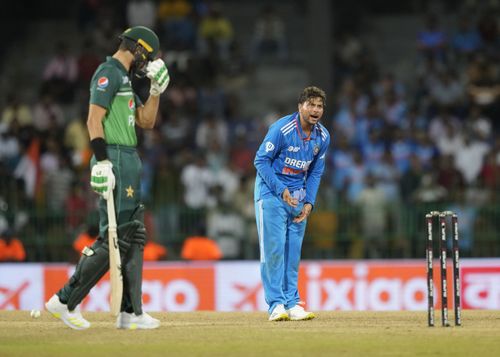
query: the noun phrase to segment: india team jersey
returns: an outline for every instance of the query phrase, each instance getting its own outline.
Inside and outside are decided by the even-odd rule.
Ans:
[[[92,78],[90,86],[90,104],[96,104],[108,110],[103,121],[105,141],[109,144],[116,144],[135,147],[137,144],[137,139],[135,127],[136,110],[137,106],[142,106],[140,99],[134,94],[127,71],[119,61],[112,57],[107,57],[107,61],[100,65],[97,69]]]
[[[281,196],[284,189],[288,188],[291,193],[298,190],[305,189],[304,201],[314,205],[321,177],[325,167],[325,155],[330,142],[330,135],[324,126],[318,123],[313,128],[308,138],[302,130],[298,113],[297,112],[280,119],[270,126],[267,134],[257,152],[254,163],[257,170],[257,176],[255,186],[254,197],[256,201],[271,195]]]

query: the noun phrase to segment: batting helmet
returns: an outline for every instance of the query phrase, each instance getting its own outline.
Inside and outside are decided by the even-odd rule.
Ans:
[[[129,51],[134,54],[134,62],[136,75],[140,76],[144,75],[145,67],[148,62],[154,60],[159,51],[160,45],[158,36],[149,28],[142,26],[135,26],[124,31],[119,37]]]

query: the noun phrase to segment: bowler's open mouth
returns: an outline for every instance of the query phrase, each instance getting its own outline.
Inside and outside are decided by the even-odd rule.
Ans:
[[[317,120],[319,119],[319,116],[317,115],[310,115],[311,118]]]

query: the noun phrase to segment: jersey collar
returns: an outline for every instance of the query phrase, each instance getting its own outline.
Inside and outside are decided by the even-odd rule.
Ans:
[[[110,56],[107,56],[106,58],[107,62],[113,65],[119,69],[123,74],[128,76],[128,73],[126,69],[121,62],[114,58]]]
[[[309,136],[306,136],[300,124],[300,116],[298,112],[296,112],[295,115],[295,123],[296,129],[300,139],[306,141],[308,141],[316,138],[317,135],[316,130],[317,128],[317,124],[314,125]]]

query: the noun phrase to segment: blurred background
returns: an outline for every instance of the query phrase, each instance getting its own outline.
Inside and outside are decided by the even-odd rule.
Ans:
[[[117,49],[119,34],[129,26],[144,25],[156,30],[171,77],[154,130],[138,132],[143,163],[142,196],[147,208],[146,223],[149,234],[148,260],[191,259],[185,243],[191,238],[204,237],[216,245],[213,259],[259,259],[253,206],[254,154],[270,124],[282,116],[296,111],[298,94],[305,86],[316,85],[328,92],[327,108],[322,122],[333,134],[328,163],[304,242],[304,259],[424,258],[425,214],[431,210],[452,210],[458,214],[462,256],[470,257],[499,257],[500,118],[500,4],[499,0],[437,1],[385,1],[259,0],[245,1],[161,0],[92,0],[36,2],[21,0],[3,2],[0,26],[3,41],[0,59],[0,243],[0,261],[75,262],[82,247],[96,237],[97,197],[89,188],[89,144],[86,125],[90,79],[96,67]],[[149,80],[134,80],[134,88],[144,101],[148,96]],[[19,246],[10,255],[2,254],[14,242]]]

